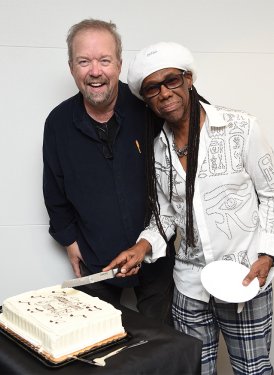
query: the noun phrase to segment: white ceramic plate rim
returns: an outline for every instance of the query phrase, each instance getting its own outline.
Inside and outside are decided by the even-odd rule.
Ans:
[[[208,263],[201,272],[201,281],[205,289],[213,296],[222,301],[232,303],[238,303],[245,302],[255,297],[260,290],[258,278],[256,278],[247,286],[243,286],[242,282],[244,278],[249,272],[249,268],[237,262],[226,260],[221,260]]]

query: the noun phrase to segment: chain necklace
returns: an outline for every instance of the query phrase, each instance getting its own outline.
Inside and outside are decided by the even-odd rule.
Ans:
[[[173,133],[173,145],[172,145],[174,150],[179,158],[181,158],[188,155],[188,145],[183,146],[185,147],[179,148],[177,147],[175,143],[175,138]]]

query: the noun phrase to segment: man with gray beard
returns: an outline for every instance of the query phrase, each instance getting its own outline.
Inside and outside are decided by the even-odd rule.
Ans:
[[[122,251],[134,245],[140,232],[144,227],[146,214],[145,161],[144,136],[145,104],[132,95],[126,84],[119,81],[122,63],[122,54],[121,40],[114,23],[90,19],[71,26],[67,39],[70,71],[80,92],[57,106],[46,119],[43,148],[44,166],[43,189],[45,202],[50,219],[49,231],[53,238],[66,248],[74,272],[77,277],[98,272]],[[173,249],[171,249],[171,257],[161,259],[152,265],[143,265],[138,275],[88,285],[79,289],[115,304],[119,303],[123,287],[134,287],[139,311],[145,315],[161,321],[168,321],[173,291]]]

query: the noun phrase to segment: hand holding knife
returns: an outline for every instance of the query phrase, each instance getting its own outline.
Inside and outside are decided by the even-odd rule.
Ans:
[[[152,252],[152,247],[150,243],[146,240],[141,238],[136,244],[127,250],[123,251],[115,258],[109,263],[109,265],[104,268],[103,271],[108,271],[118,267],[119,271],[117,277],[124,277],[131,276],[137,274],[146,255]]]
[[[82,277],[64,281],[61,286],[62,288],[69,287],[74,287],[84,285],[101,281],[113,278],[117,276],[120,277],[124,277],[131,276],[137,274],[140,268],[145,255],[151,251],[151,246],[147,240],[141,239],[139,242],[129,249],[122,252],[105,267],[101,272],[94,274]]]

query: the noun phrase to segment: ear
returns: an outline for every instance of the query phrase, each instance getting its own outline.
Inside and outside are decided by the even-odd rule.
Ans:
[[[73,65],[71,61],[68,61],[68,63],[70,70],[71,74],[73,74]]]
[[[187,86],[189,90],[192,88],[193,84],[192,72],[188,71],[186,72],[185,72],[184,76],[187,82]]]
[[[121,73],[122,65],[122,59],[118,62],[118,66],[119,74]]]

